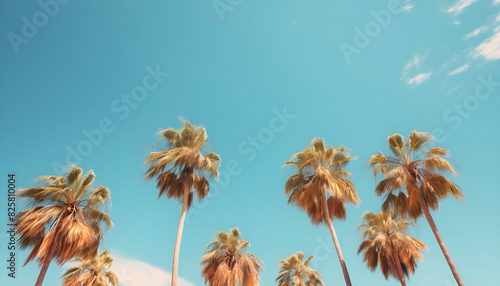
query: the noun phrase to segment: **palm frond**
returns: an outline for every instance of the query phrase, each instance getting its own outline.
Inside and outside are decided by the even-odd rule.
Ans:
[[[39,181],[44,183],[45,187],[36,187],[20,190],[17,195],[31,200],[35,207],[18,213],[16,220],[16,232],[19,237],[18,243],[22,249],[28,248],[32,249],[26,260],[25,264],[36,259],[41,265],[51,248],[55,248],[53,259],[60,265],[72,259],[78,259],[90,256],[96,251],[103,234],[99,225],[103,221],[109,228],[112,224],[111,219],[107,214],[96,209],[109,201],[109,189],[101,187],[93,191],[89,190],[96,175],[91,171],[82,177],[83,170],[75,166],[71,166],[64,177],[50,176],[40,177]],[[69,275],[73,275],[73,269]]]
[[[249,245],[248,241],[243,240],[238,228],[233,228],[227,233],[222,231],[217,234],[215,240],[208,244],[206,249],[210,249],[202,257],[200,264],[203,265],[202,274],[205,278],[205,283],[209,282],[209,285],[258,285],[259,279],[258,274],[262,269],[262,261],[256,256],[248,252],[243,253],[243,249],[247,248]]]
[[[382,211],[378,213],[374,213],[367,211],[362,215],[363,223],[357,228],[363,230],[361,237],[365,238],[361,243],[358,250],[358,254],[363,253],[363,261],[367,263],[368,268],[373,271],[379,266],[382,273],[387,280],[390,275],[398,279],[398,273],[396,265],[397,258],[400,260],[402,270],[407,276],[415,270],[416,264],[415,259],[421,260],[423,257],[421,250],[427,250],[427,246],[418,240],[407,235],[406,233],[408,225],[413,225],[403,217],[399,217],[397,213],[392,211]]]
[[[332,217],[345,218],[345,203],[359,204],[359,199],[353,184],[349,179],[350,173],[344,169],[347,163],[354,159],[349,153],[349,149],[343,146],[336,148],[332,146],[326,147],[324,140],[320,138],[314,138],[309,146],[301,152],[292,155],[291,159],[285,165],[293,164],[297,166],[297,173],[289,177],[286,182],[284,191],[288,198],[288,203],[296,203],[298,207],[306,211],[311,220],[315,225],[324,222],[326,214]],[[324,208],[323,200],[327,200],[328,209]],[[331,195],[328,199],[327,194]]]

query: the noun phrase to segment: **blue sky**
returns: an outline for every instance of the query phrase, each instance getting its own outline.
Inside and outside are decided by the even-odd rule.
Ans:
[[[97,176],[96,187],[103,184],[113,192],[111,214],[116,226],[105,234],[102,249],[112,249],[116,259],[115,268],[124,286],[168,284],[180,208],[178,202],[158,198],[154,183],[143,183],[144,159],[159,138],[154,134],[161,128],[180,127],[179,115],[207,128],[211,146],[222,157],[221,180],[212,183],[212,193],[203,204],[195,204],[187,219],[181,248],[180,275],[187,285],[203,285],[198,260],[216,232],[237,226],[252,246],[248,249],[266,263],[260,285],[272,285],[277,273],[277,261],[300,250],[317,256],[316,269],[322,273],[326,285],[343,285],[343,276],[326,226],[312,227],[305,213],[287,204],[283,189],[286,178],[296,170],[280,167],[292,154],[305,148],[314,137],[321,137],[334,146],[346,145],[358,159],[347,166],[362,202],[357,206],[347,206],[347,220],[334,222],[354,285],[398,285],[394,279],[386,281],[378,270],[371,274],[356,252],[360,242],[358,228],[363,211],[378,211],[382,200],[374,195],[375,182],[365,163],[378,150],[388,152],[386,137],[396,132],[406,136],[413,130],[432,132],[441,147],[449,149],[459,176],[453,179],[465,192],[465,201],[445,200],[433,215],[450,252],[466,284],[494,285],[500,278],[499,271],[492,271],[500,266],[499,223],[500,182],[498,174],[500,112],[498,60],[500,56],[500,4],[498,0],[389,1],[164,1],[1,1],[0,6],[0,131],[0,169],[6,186],[8,173],[16,173],[17,187],[31,187],[39,175],[60,174],[59,167],[73,161],[86,170],[93,169]],[[411,233],[430,247],[409,285],[457,285],[425,219]],[[20,267],[29,252],[17,250],[17,279],[8,278],[4,258],[7,254],[6,233],[2,230],[0,248],[2,270],[0,276],[1,285],[29,285],[35,282],[39,268],[33,263]],[[63,269],[51,264],[45,285],[57,285]],[[6,220],[6,203],[0,203],[2,221]],[[3,187],[1,202],[7,201],[7,189]]]

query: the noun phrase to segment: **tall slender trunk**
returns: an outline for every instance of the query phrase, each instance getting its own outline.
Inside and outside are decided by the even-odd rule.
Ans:
[[[451,270],[454,277],[456,281],[459,286],[465,286],[454,263],[438,230],[436,225],[431,215],[427,204],[422,196],[420,196],[420,199],[423,212],[430,226],[439,245]]]
[[[395,262],[398,276],[402,286],[406,286],[406,283],[404,274],[402,269],[401,264],[399,257],[399,254],[392,246],[393,250],[393,255]]]
[[[43,264],[36,282],[35,286],[42,286],[45,277],[52,259],[53,259],[57,245],[56,240],[57,242],[58,229],[59,225],[57,225],[55,231],[53,239],[49,247],[49,249],[47,255],[44,260]]]
[[[184,224],[187,211],[188,203],[189,188],[189,184],[187,180],[184,184],[183,202],[181,215],[178,228],[175,246],[174,251],[173,263],[172,274],[172,281],[171,286],[177,286],[178,274],[178,269],[179,255]]]
[[[331,234],[341,266],[346,284],[348,286],[352,286],[347,268],[345,262],[335,230],[331,219],[329,215],[329,211],[328,209],[326,191],[325,192],[323,198],[323,204],[325,211],[325,219],[330,230]]]

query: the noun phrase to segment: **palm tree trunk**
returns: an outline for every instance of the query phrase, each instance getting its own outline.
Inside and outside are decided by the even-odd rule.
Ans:
[[[348,286],[352,286],[347,268],[345,262],[338,240],[331,218],[330,219],[328,208],[326,196],[326,191],[325,191],[323,199],[323,204],[325,211],[325,219],[328,226],[330,230],[331,234],[341,266],[346,284]]]
[[[185,218],[186,216],[188,204],[189,186],[188,182],[186,181],[184,185],[183,203],[181,215],[178,228],[175,246],[174,252],[173,263],[172,274],[172,278],[171,285],[173,286],[177,286],[178,274],[178,269],[179,255],[180,249],[183,230]]]
[[[465,286],[454,263],[439,232],[435,223],[431,215],[427,204],[421,195],[420,198],[423,212],[430,226],[439,245],[451,270],[454,277],[456,281],[459,286]]]
[[[45,277],[52,259],[53,259],[55,252],[57,244],[56,241],[55,243],[57,237],[57,233],[55,233],[47,254],[44,261],[35,285],[36,286],[42,286]]]
[[[403,271],[401,265],[400,258],[399,260],[399,255],[393,247],[393,256],[395,260],[396,267],[398,275],[400,281],[402,286],[406,286],[406,283]]]

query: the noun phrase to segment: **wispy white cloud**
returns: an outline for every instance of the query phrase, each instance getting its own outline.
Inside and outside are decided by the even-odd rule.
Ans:
[[[447,96],[451,94],[459,89],[463,86],[465,82],[461,82],[460,84],[446,93],[446,97]]]
[[[416,76],[407,80],[407,84],[410,85],[416,85],[420,84],[429,79],[432,73],[433,72],[428,72],[430,73],[423,73],[419,74]]]
[[[452,13],[456,15],[460,14],[461,13],[469,6],[473,4],[479,0],[457,0],[455,3],[446,10],[448,13]]]
[[[466,64],[454,70],[449,73],[450,76],[458,74],[467,70],[470,66],[469,64]]]
[[[410,71],[414,68],[416,68],[416,70],[419,70],[419,67],[421,63],[427,56],[430,51],[430,49],[428,49],[424,54],[420,55],[418,53],[414,55],[414,56],[411,60],[407,62],[403,68],[403,77],[407,76]]]
[[[477,28],[473,31],[467,34],[464,38],[466,40],[472,37],[474,37],[488,30],[489,27],[487,26],[482,26],[478,28]]]
[[[401,79],[408,85],[417,85],[422,83],[431,77],[432,72],[424,73],[420,73],[420,67],[422,63],[429,53],[431,49],[428,49],[425,53],[421,54],[416,53],[413,58],[408,61],[403,68],[402,75]]]
[[[414,4],[406,4],[402,9],[402,11],[406,12],[410,12],[415,6]]]
[[[497,29],[495,29],[495,34],[481,43],[474,51],[473,54],[476,57],[482,57],[488,60],[495,60],[500,59],[500,31]]]
[[[413,1],[411,0],[405,0],[404,5],[402,9],[403,12],[410,12],[415,6],[415,4],[411,2]]]
[[[166,272],[159,268],[150,265],[144,262],[117,255],[114,255],[114,261],[112,265],[111,270],[116,273],[122,286],[171,286],[171,274]],[[193,286],[195,285],[179,277],[179,286]]]
[[[459,26],[460,24],[461,26],[461,21],[459,20],[455,21],[452,23]]]
[[[500,4],[500,0],[494,0],[493,2],[493,6],[494,5]]]

